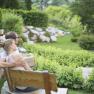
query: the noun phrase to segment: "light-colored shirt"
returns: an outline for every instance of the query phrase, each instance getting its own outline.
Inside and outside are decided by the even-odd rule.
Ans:
[[[6,51],[2,48],[0,50],[0,59],[1,61],[5,61],[7,56],[7,55]],[[19,52],[18,48],[17,47],[16,52]]]

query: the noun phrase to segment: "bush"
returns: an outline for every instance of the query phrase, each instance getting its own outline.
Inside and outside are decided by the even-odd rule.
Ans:
[[[81,23],[80,21],[81,19],[79,16],[75,15],[72,17],[67,17],[64,21],[64,26],[67,27],[68,31],[72,32],[73,36],[76,37],[80,36],[80,32],[81,34],[84,30],[84,27]]]
[[[90,52],[82,50],[77,51],[69,50],[63,50],[59,48],[57,48],[50,46],[44,45],[46,46],[36,45],[31,46],[31,45],[24,44],[24,46],[27,50],[29,53],[33,53],[36,54],[36,59],[38,66],[37,65],[37,70],[48,70],[50,72],[54,73],[56,76],[57,80],[57,84],[61,87],[64,86],[62,87],[67,87],[75,89],[80,89],[84,87],[84,81],[82,75],[82,70],[78,67],[81,66],[81,67],[88,66],[94,66],[94,54]]]
[[[5,8],[18,9],[19,7],[19,1],[17,0],[0,0],[1,4],[0,2],[0,8]]]
[[[72,13],[71,12],[67,6],[60,7],[56,6],[50,6],[48,7],[47,7],[45,11],[48,15],[49,19],[49,23],[61,29],[64,29],[64,26],[63,26],[65,18],[68,18],[66,17],[71,16]]]
[[[23,27],[23,20],[21,16],[18,16],[14,14],[10,13],[4,13],[6,14],[2,14],[2,28],[5,29],[5,32],[14,31],[17,33],[20,33],[18,34],[22,33]]]
[[[8,10],[4,9],[0,9],[0,10],[2,13],[3,14],[7,12],[13,13],[18,15],[22,16],[23,20],[24,20],[24,24],[27,25],[31,25],[36,27],[40,27],[44,28],[47,27],[48,23],[48,18],[47,14],[42,12],[36,11],[32,11],[20,10],[16,10],[6,9]]]
[[[81,35],[78,41],[79,41],[79,44],[81,48],[88,50],[94,50],[94,35],[90,35],[92,34],[88,35]]]
[[[37,70],[47,70],[51,73],[54,73],[57,79],[57,84],[60,86],[66,87],[75,88],[77,89],[82,88],[83,81],[82,74],[81,76],[82,72],[80,70],[76,70],[75,66],[74,69],[72,65],[72,67],[66,66],[61,66],[58,62],[49,60],[50,59],[45,58],[41,56],[37,56],[37,61],[38,67],[37,65]]]
[[[84,66],[82,67],[87,66],[94,66],[94,54],[90,52],[82,50],[77,51],[71,50],[62,50],[62,49],[49,46],[45,45],[47,46],[36,45],[32,45],[32,46],[28,44],[29,45],[25,44],[24,46],[27,50],[28,52],[35,53],[39,55],[47,58],[51,60],[55,60],[57,62],[61,65],[65,65],[69,66],[70,65],[74,65],[78,67],[79,66]]]
[[[78,37],[74,37],[74,35],[71,39],[72,42],[77,42],[78,41]]]
[[[45,9],[47,10],[45,10],[49,17],[49,23],[65,31],[67,31],[72,32],[73,36],[79,36],[82,31],[83,33],[84,27],[83,25],[82,25],[80,16],[76,15],[73,16],[71,11],[70,10],[68,6],[61,6],[63,7],[59,6],[61,7],[54,6],[50,6]]]
[[[26,17],[26,19],[24,19],[25,24],[27,25],[31,25],[35,27],[43,27],[41,28],[46,27],[47,27],[48,23],[48,18],[46,14],[41,12],[27,12]],[[24,18],[24,17],[23,16],[23,18]]]
[[[83,80],[84,82],[82,75],[82,71],[81,70],[77,70],[74,66],[74,69],[73,66],[68,67],[70,66],[62,66],[61,75],[59,81],[59,85],[65,87],[63,86],[76,89],[81,89],[83,85]]]

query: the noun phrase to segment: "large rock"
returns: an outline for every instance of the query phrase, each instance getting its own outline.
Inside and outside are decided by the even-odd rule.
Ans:
[[[84,67],[83,69],[82,67],[82,73],[83,77],[85,80],[88,79],[89,76],[93,69],[93,68],[88,67]]]
[[[56,42],[57,40],[56,36],[52,36],[50,37],[52,42]]]
[[[42,41],[43,42],[50,42],[50,38],[43,35],[40,35],[39,37]]]

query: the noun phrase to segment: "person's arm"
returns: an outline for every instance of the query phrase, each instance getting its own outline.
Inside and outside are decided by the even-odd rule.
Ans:
[[[0,62],[0,67],[4,68],[7,67],[12,67],[16,66],[16,63],[8,64],[10,63],[4,62]]]
[[[26,61],[22,55],[22,54],[18,53],[18,54],[14,54],[11,56],[11,63],[15,63],[16,64],[16,66],[21,66],[25,68],[25,70],[31,70],[31,68]],[[21,63],[19,64],[19,63]],[[21,64],[21,65],[20,65]]]
[[[16,60],[24,65],[23,67],[26,69],[24,70],[31,70],[31,68],[28,64],[24,58],[25,57],[19,56],[19,58],[16,58],[19,60]]]
[[[24,68],[25,64],[25,63],[14,61],[16,62],[12,63],[4,62],[0,60],[0,67],[4,68],[7,67],[12,67],[19,66],[23,66]]]

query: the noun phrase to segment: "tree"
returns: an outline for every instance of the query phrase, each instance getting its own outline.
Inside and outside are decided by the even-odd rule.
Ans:
[[[0,0],[0,7],[3,8],[8,8],[15,9],[19,8],[19,4],[18,0]]]
[[[32,8],[31,9],[32,1],[33,0],[25,0],[25,2],[27,10],[31,10]]]
[[[80,15],[82,18],[82,20],[81,20],[84,25],[87,25],[87,28],[89,32],[93,32],[94,34],[94,0],[75,0],[75,1],[71,6],[71,8],[74,13],[75,14]]]

